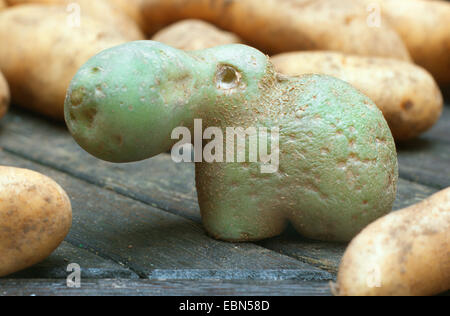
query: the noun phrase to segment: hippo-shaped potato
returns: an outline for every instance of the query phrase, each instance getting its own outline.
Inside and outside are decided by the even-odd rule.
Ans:
[[[215,127],[225,135],[228,127],[268,132],[255,134],[258,141],[266,139],[273,158],[270,165],[262,154],[252,156],[250,136],[244,141],[248,146],[227,147],[226,135],[221,139],[215,134],[215,139],[224,145],[224,156],[236,158],[196,163],[196,183],[200,208],[205,228],[212,237],[228,241],[254,241],[279,235],[290,221],[301,235],[314,239],[332,241],[348,241],[371,222],[391,211],[396,192],[398,173],[396,150],[392,135],[382,114],[371,100],[348,84],[332,77],[320,75],[307,75],[300,77],[287,77],[277,74],[267,56],[255,49],[244,45],[228,45],[200,51],[186,52],[152,41],[139,41],[125,44],[106,50],[89,60],[77,73],[68,90],[65,106],[66,123],[75,140],[87,151],[98,158],[113,162],[130,162],[142,160],[170,150],[179,140],[172,137],[175,129],[183,127],[194,135],[195,121],[201,120],[203,128]],[[233,151],[238,147],[246,153],[244,161]]]

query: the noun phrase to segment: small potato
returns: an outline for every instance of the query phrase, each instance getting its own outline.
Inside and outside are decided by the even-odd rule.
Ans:
[[[29,4],[16,6],[0,12],[0,42],[7,43],[0,50],[0,69],[4,74],[10,86],[12,99],[14,103],[56,119],[63,120],[63,109],[66,90],[72,78],[80,67],[91,57],[103,50],[130,41],[144,39],[140,37],[123,35],[114,25],[110,25],[84,14],[79,25],[73,25],[64,6],[35,5]]]
[[[222,45],[243,43],[243,41],[237,36],[231,33],[223,31],[211,24],[200,20],[184,20],[174,24],[162,30],[155,34],[152,40],[164,43],[173,47],[187,51],[200,50]]]
[[[0,71],[0,118],[2,118],[6,113],[8,109],[10,100],[10,95],[8,85],[2,73]]]
[[[426,131],[434,125],[440,116],[443,108],[443,98],[438,86],[431,75],[425,70],[420,67],[407,62],[392,59],[357,56],[331,52],[296,52],[272,56],[272,61],[279,72],[288,75],[298,75],[312,73],[320,73],[334,76],[351,84],[360,90],[373,100],[383,113],[391,129],[394,138],[398,141],[403,141],[411,139]]]
[[[47,258],[59,245],[64,239],[70,230],[72,219],[72,214],[70,200],[62,188],[52,180],[45,176],[30,170],[1,166],[0,168],[0,277],[16,272],[31,266]]]
[[[438,294],[450,289],[450,187],[445,190],[439,192],[423,202],[390,214],[374,222],[361,232],[351,243],[345,253],[341,263],[338,275],[337,284],[332,287],[335,294],[345,296],[381,296],[406,295],[421,296]]]

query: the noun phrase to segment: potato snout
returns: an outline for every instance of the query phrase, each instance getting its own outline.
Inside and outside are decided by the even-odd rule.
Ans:
[[[31,266],[45,259],[59,246],[70,230],[72,218],[72,214],[70,201],[63,189],[52,180],[38,173],[29,170],[0,166],[0,277],[16,272]]]
[[[261,159],[239,161],[232,151],[231,160],[222,156],[211,163],[205,161],[196,163],[196,181],[199,203],[205,228],[215,238],[231,241],[259,240],[281,234],[289,220],[301,234],[313,239],[345,241],[350,239],[369,223],[390,211],[395,197],[398,174],[395,145],[389,128],[381,112],[370,99],[345,82],[329,76],[311,75],[300,77],[287,77],[277,74],[268,57],[254,48],[243,45],[226,45],[200,51],[185,52],[154,41],[141,41],[126,44],[106,50],[89,60],[74,77],[67,94],[65,110],[67,124],[75,140],[87,151],[99,158],[115,162],[125,162],[145,159],[170,149],[179,139],[171,139],[174,128],[183,127],[195,135],[195,119],[202,120],[204,129],[217,128],[224,137],[216,139],[229,154],[226,135],[230,129],[241,128],[259,133],[264,129],[279,142],[279,148],[273,148],[277,163],[269,174],[261,172],[266,163]],[[245,158],[250,156],[250,146],[245,146]]]

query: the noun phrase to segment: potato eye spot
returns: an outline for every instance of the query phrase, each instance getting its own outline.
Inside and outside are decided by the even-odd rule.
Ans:
[[[242,76],[239,71],[237,71],[234,67],[226,65],[220,65],[217,72],[216,76],[216,80],[217,88],[219,89],[228,90],[233,89],[239,87]]]
[[[79,87],[73,91],[70,97],[70,101],[73,107],[77,107],[78,106],[82,103],[85,96],[85,88],[83,87]]]
[[[93,74],[95,74],[99,72],[100,72],[101,69],[98,67],[93,67],[91,70]]]
[[[404,101],[401,105],[401,108],[405,111],[411,110],[414,106],[414,103],[412,101],[408,100]]]

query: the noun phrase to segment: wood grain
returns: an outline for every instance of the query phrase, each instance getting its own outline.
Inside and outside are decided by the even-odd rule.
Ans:
[[[142,278],[151,277],[155,270],[175,270],[179,269],[196,270],[204,270],[205,274],[196,274],[196,279],[211,278],[209,270],[242,270],[233,274],[238,279],[252,278],[253,270],[290,270],[290,278],[301,280],[329,280],[333,278],[329,273],[289,257],[250,243],[235,244],[217,241],[207,236],[199,224],[190,220],[161,210],[100,187],[92,185],[63,173],[14,156],[8,153],[0,152],[0,160],[2,164],[26,168],[40,172],[49,176],[59,183],[67,192],[72,201],[73,211],[73,225],[67,241],[100,256],[127,267]]]
[[[91,296],[97,296],[102,295],[111,296],[115,295],[150,296],[212,296],[216,295],[223,296],[331,296],[328,282],[294,281],[231,281],[209,280],[211,281],[170,280],[164,281],[142,280],[82,280],[80,289],[68,288],[63,280],[46,280],[32,279],[30,280],[0,280],[0,295],[5,296],[14,296],[18,295],[35,296],[72,296],[76,295]]]
[[[68,264],[77,263],[82,269],[81,271],[83,278],[92,279],[108,279],[112,278],[133,279],[139,279],[138,275],[126,267],[116,263],[111,260],[105,259],[98,255],[64,241],[46,260],[32,267],[9,276],[7,278],[24,279],[29,279],[33,278],[40,279],[50,278],[55,279],[66,279],[71,272],[67,271]]]

